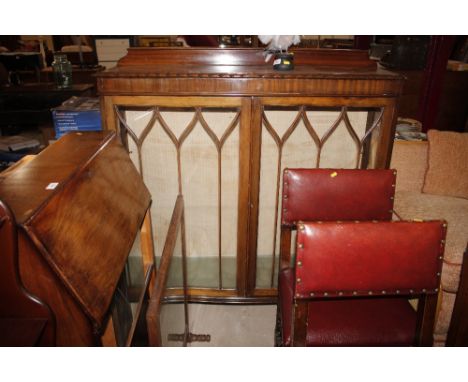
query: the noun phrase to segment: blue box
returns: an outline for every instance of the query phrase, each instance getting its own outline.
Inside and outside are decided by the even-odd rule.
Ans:
[[[98,98],[84,97],[72,97],[68,100],[61,104],[62,105],[52,109],[52,113],[55,130],[56,138],[57,139],[69,132],[80,131],[98,131],[102,130],[101,121],[100,103]]]

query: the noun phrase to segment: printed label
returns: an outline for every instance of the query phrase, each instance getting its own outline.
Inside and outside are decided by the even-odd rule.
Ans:
[[[46,188],[46,190],[51,190],[55,189],[58,185],[60,183],[56,182],[51,182],[53,183],[49,183]]]

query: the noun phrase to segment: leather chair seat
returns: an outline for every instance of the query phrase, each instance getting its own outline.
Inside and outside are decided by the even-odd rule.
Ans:
[[[356,298],[343,300],[323,300],[312,301],[308,303],[309,316],[306,342],[306,346],[359,346],[410,346],[414,344],[416,325],[416,312],[405,298]],[[280,281],[282,285],[280,297],[284,345],[289,345],[291,338],[291,329],[293,281],[294,273],[292,269],[286,269],[280,272]]]

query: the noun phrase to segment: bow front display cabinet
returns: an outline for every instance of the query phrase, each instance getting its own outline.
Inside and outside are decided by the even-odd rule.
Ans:
[[[388,168],[392,148],[397,105],[404,77],[381,69],[362,51],[340,50],[294,50],[295,69],[290,71],[273,71],[272,62],[265,62],[262,49],[130,48],[127,55],[119,61],[117,67],[98,74],[98,89],[101,99],[104,127],[117,131],[152,196],[151,221],[145,222],[152,230],[157,258],[161,255],[174,204],[179,193],[184,196],[187,260],[188,292],[190,301],[227,302],[269,302],[276,296],[280,233],[282,174],[285,167],[320,168]],[[169,273],[167,297],[176,300],[183,295],[179,247]]]

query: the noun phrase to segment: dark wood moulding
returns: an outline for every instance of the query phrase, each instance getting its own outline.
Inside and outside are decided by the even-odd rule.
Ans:
[[[400,94],[403,77],[379,68],[375,62],[369,59],[366,51],[352,50],[300,49],[294,50],[295,69],[291,71],[277,71],[273,69],[271,60],[266,63],[263,49],[246,48],[228,49],[169,48],[130,48],[127,55],[119,61],[117,67],[98,74],[98,88],[101,95],[161,94],[184,95],[248,95],[255,96],[294,95],[329,96],[378,96],[391,97]]]

